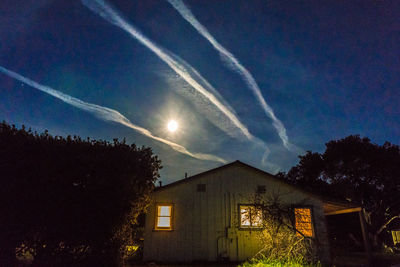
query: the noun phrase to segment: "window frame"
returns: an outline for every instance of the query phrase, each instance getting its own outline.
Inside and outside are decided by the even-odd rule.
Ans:
[[[245,225],[242,225],[242,215],[241,208],[244,207],[251,207],[255,208],[258,206],[254,204],[238,204],[238,215],[239,225],[239,229],[244,230],[250,230],[248,229],[255,230],[261,230],[263,227],[263,222],[262,209],[258,209],[261,211],[261,221],[260,225],[253,225],[252,221],[251,220],[251,213],[250,216],[250,224],[249,226]]]
[[[314,216],[313,207],[312,205],[294,205],[293,207],[292,205],[293,213],[293,224],[296,235],[302,236],[306,238],[315,238],[316,233],[315,232],[315,226],[314,222],[315,222]],[[310,236],[305,235],[300,231],[297,229],[296,224],[296,209],[308,209],[310,210],[311,224],[311,229],[312,235]]]
[[[173,231],[173,226],[174,226],[173,222],[174,216],[174,204],[172,203],[168,203],[162,202],[164,203],[156,203],[155,206],[155,216],[154,227],[154,231]],[[160,217],[169,217],[170,219],[170,227],[158,227],[158,218]],[[158,213],[158,207],[162,206],[161,207],[165,206],[169,206],[170,208],[170,216],[159,216]]]

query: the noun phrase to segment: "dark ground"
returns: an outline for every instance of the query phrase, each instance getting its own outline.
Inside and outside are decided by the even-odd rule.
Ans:
[[[366,257],[364,253],[351,253],[351,254],[340,256],[335,256],[333,266],[340,267],[363,267],[367,266],[367,262]],[[135,263],[131,264],[125,265],[125,267],[178,267],[208,267],[212,266],[223,267],[231,267],[238,266],[238,264],[220,264],[214,263],[192,264],[160,264],[160,265],[153,263]],[[373,267],[400,267],[400,254],[390,254],[374,253],[373,258]]]

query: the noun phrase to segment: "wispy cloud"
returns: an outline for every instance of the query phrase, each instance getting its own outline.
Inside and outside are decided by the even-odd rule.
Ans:
[[[176,151],[201,160],[207,160],[225,163],[227,161],[215,155],[190,152],[183,146],[160,137],[154,136],[149,130],[134,124],[124,116],[116,110],[83,101],[79,99],[63,93],[52,88],[38,83],[17,73],[0,66],[0,72],[1,72],[34,88],[59,99],[66,103],[85,111],[91,113],[97,117],[106,121],[112,121],[126,126],[138,132],[139,133],[169,146]]]
[[[156,73],[161,77],[168,83],[170,90],[174,90],[173,91],[186,99],[190,102],[190,107],[197,110],[198,113],[202,114],[202,117],[207,118],[211,123],[231,137],[242,141],[243,139],[248,140],[239,129],[223,114],[220,111],[215,105],[211,105],[209,100],[205,96],[201,94],[191,86],[183,80],[180,76],[175,74],[169,69],[162,68]],[[255,138],[254,136],[252,141],[253,143]]]
[[[179,13],[182,17],[186,20],[205,38],[210,42],[215,49],[219,52],[222,59],[232,70],[240,74],[246,83],[249,88],[250,88],[265,112],[273,121],[273,125],[277,131],[281,139],[283,144],[286,148],[290,150],[295,147],[290,143],[287,135],[286,130],[283,124],[276,116],[272,108],[268,105],[263,96],[258,85],[250,72],[242,65],[238,59],[218,42],[200,22],[196,18],[192,13],[190,9],[180,0],[167,0]]]
[[[184,80],[198,92],[210,101],[221,112],[229,119],[232,124],[236,126],[247,139],[254,140],[254,136],[249,132],[247,128],[239,119],[231,107],[229,107],[216,92],[217,92],[196,70],[183,60],[169,51],[157,45],[145,36],[135,27],[131,24],[114,8],[104,0],[82,0],[82,3],[91,10],[99,15],[109,22],[119,27],[124,30],[154,53]]]

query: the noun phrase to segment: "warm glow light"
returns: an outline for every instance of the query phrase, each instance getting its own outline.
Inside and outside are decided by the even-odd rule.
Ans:
[[[241,215],[240,226],[243,227],[253,227],[257,228],[262,226],[262,210],[259,209],[254,206],[240,206],[240,211]]]
[[[251,226],[250,219],[250,211],[249,207],[241,207],[241,226]]]
[[[295,208],[295,222],[298,236],[304,235],[306,237],[312,237],[313,235],[312,222],[311,209],[309,208]]]
[[[170,120],[168,123],[167,127],[170,132],[174,132],[176,131],[178,127],[178,123],[174,120]]]
[[[158,217],[157,226],[159,228],[169,228],[171,226],[170,221],[170,217]]]
[[[157,205],[156,224],[155,230],[171,230],[172,228],[171,222],[172,216],[172,206],[170,205]]]

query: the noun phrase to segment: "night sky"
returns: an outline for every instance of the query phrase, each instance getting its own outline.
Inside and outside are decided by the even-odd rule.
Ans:
[[[309,150],[323,152],[326,142],[353,134],[369,137],[373,142],[380,144],[387,141],[400,145],[400,1],[373,0],[347,1],[328,0],[196,1],[101,1],[1,0],[0,5],[0,119],[19,126],[24,124],[38,131],[48,130],[53,135],[76,135],[98,139],[126,138],[127,143],[150,146],[162,161],[161,181],[167,183],[183,178],[185,172],[192,175],[237,159],[269,172],[286,171],[298,161],[297,155]],[[176,132],[168,132],[167,123],[173,119],[180,124]]]

